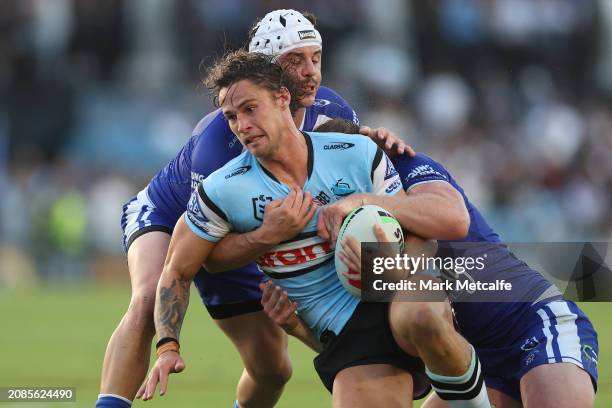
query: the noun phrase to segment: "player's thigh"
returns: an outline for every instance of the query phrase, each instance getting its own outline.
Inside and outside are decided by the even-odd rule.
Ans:
[[[291,376],[291,365],[287,348],[288,341],[287,336],[283,330],[265,315],[264,311],[257,311],[226,318],[213,320],[232,342],[241,356],[246,369],[254,376],[278,375],[285,376]]]
[[[594,390],[589,374],[577,366],[571,363],[542,364],[532,369],[523,376],[520,381],[520,387],[523,403],[527,408],[536,407],[540,408],[553,407],[557,408],[574,407],[588,408],[594,406]]]
[[[495,389],[487,388],[487,391],[490,403],[496,408],[521,408],[522,404],[511,397]],[[421,408],[450,408],[450,406],[447,402],[443,400],[435,393],[431,393]]]
[[[336,375],[333,386],[332,403],[333,408],[369,408],[374,407],[397,408],[411,407],[413,398],[412,392],[413,388],[413,382],[411,374],[404,370],[387,364],[373,364],[350,367],[342,370]]]
[[[168,233],[159,231],[150,231],[140,236],[132,242],[128,250],[128,265],[130,276],[133,297],[139,297],[145,300],[150,299],[153,304],[158,281],[162,272],[171,237]]]

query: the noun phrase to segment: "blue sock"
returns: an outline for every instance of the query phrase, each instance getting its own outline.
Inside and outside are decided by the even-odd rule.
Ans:
[[[236,400],[234,405],[233,408],[240,408],[238,401]]]
[[[96,403],[95,408],[131,408],[132,402],[126,398],[122,397],[118,395],[110,394],[99,394],[98,399]]]

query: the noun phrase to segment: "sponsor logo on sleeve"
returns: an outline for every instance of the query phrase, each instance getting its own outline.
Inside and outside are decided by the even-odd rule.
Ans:
[[[191,189],[192,191],[196,189],[199,184],[200,183],[205,180],[206,177],[203,175],[192,170],[191,175]]]
[[[210,221],[204,214],[200,206],[197,194],[193,193],[191,196],[190,200],[188,204],[188,210],[187,215],[190,221],[200,229],[208,234],[209,229],[207,225]]]
[[[440,177],[447,180],[447,177],[443,174],[435,169],[430,165],[420,165],[416,167],[406,176],[406,181],[411,180],[420,177],[426,177],[435,176]]]
[[[392,164],[388,156],[384,156],[386,157],[386,170],[384,180],[387,180],[398,175],[398,173],[394,166]]]
[[[259,221],[263,222],[263,218],[266,205],[273,200],[270,196],[259,195],[258,197],[252,197],[253,214],[254,218]]]
[[[252,166],[251,165],[247,165],[232,170],[229,174],[225,175],[225,179],[228,179],[235,176],[244,174],[250,170]]]
[[[401,186],[401,184],[400,180],[395,180],[394,182],[385,189],[385,193],[389,194]]]
[[[326,150],[345,150],[354,147],[354,143],[342,142],[335,142],[328,144],[324,145],[323,149]]]

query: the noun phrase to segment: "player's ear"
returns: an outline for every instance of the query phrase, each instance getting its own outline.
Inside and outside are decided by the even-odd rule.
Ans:
[[[277,101],[278,101],[280,105],[279,106],[283,109],[290,107],[291,97],[289,90],[285,87],[281,87],[277,93]]]

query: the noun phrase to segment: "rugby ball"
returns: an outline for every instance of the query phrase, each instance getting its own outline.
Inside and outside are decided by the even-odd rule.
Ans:
[[[339,232],[335,248],[335,266],[338,278],[346,290],[354,296],[361,299],[361,294],[362,285],[360,271],[351,271],[340,259],[341,242],[345,236],[353,236],[361,243],[374,242],[378,242],[373,229],[376,224],[380,225],[390,241],[399,243],[401,249],[403,250],[404,246],[404,239],[402,229],[399,223],[391,213],[381,207],[374,205],[365,205],[354,210],[346,216]],[[347,278],[344,274],[346,271],[350,275],[355,275],[355,279]]]

